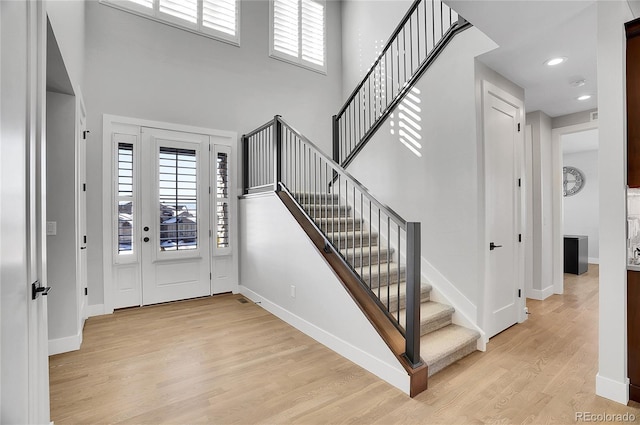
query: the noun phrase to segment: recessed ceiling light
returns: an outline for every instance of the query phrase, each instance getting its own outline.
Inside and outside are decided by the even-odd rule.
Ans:
[[[555,66],[560,64],[566,61],[568,59],[565,57],[553,57],[555,58],[551,58],[544,62],[546,66]]]
[[[587,100],[591,98],[591,95],[583,95],[579,97],[578,96],[577,100],[582,101]]]

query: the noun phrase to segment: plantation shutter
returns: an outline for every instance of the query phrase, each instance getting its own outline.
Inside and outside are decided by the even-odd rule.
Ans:
[[[153,0],[129,0],[133,3],[137,4],[146,8],[152,9],[153,7]]]
[[[236,25],[237,7],[236,0],[203,0],[203,11],[202,26],[209,28],[234,36],[236,35]]]
[[[325,30],[324,13],[324,5],[312,0],[302,0],[302,31],[301,35],[302,45],[302,59],[321,66],[324,66],[324,34]]]
[[[273,49],[295,57],[299,57],[299,0],[274,0],[273,25]]]
[[[171,16],[196,24],[198,16],[197,0],[159,0],[159,11]]]

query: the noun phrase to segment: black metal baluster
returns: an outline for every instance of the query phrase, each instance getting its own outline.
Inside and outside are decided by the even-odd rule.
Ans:
[[[363,273],[363,236],[362,227],[360,230],[360,274],[362,277]],[[360,221],[362,224],[363,216],[363,195],[361,191],[360,193]],[[369,242],[368,244],[370,247],[371,243],[371,229],[369,232]],[[355,214],[354,216],[354,229],[355,227]]]
[[[387,284],[387,307],[389,310],[390,304],[390,249],[390,218],[387,214],[387,224],[386,222],[387,228],[387,272],[386,276]]]
[[[397,244],[398,248],[397,259],[397,297],[398,303],[397,308],[397,312],[398,322],[400,319],[400,297],[401,275],[401,254],[400,247],[401,249],[400,238],[400,225],[397,225]],[[405,327],[406,330],[406,324]]]
[[[370,240],[369,247],[368,259],[369,275],[369,288],[371,289],[372,284],[371,280],[372,274],[372,244]],[[371,199],[368,199],[369,207],[369,230],[371,234],[373,232],[372,213],[372,204]],[[362,230],[363,226],[362,220],[360,223],[360,230],[361,228]]]

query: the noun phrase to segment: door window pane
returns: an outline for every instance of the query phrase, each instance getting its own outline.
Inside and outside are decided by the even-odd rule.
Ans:
[[[118,254],[129,254],[133,253],[134,244],[133,233],[134,226],[133,203],[134,186],[133,175],[134,152],[132,143],[118,143],[118,212]]]
[[[197,159],[195,150],[161,147],[159,153],[159,222],[160,228],[159,249],[163,251],[170,251],[196,249],[198,245],[197,208]]]

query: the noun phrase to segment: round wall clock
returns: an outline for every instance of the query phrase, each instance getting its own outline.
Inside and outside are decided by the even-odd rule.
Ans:
[[[565,166],[563,169],[563,196],[571,196],[577,194],[584,186],[585,182],[585,178],[583,173],[578,169],[574,167],[569,166]]]

